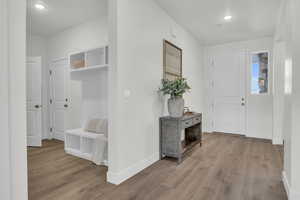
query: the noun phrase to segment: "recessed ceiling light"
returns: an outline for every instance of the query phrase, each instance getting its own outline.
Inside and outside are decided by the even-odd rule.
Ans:
[[[34,5],[37,10],[45,10],[46,7],[42,4],[41,3],[37,3]]]
[[[233,18],[232,17],[231,15],[228,15],[224,17],[224,20],[229,21]]]

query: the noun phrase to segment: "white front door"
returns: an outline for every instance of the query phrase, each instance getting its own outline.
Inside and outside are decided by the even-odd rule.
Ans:
[[[66,128],[67,118],[67,111],[69,106],[68,85],[69,76],[68,63],[68,59],[62,59],[52,62],[50,69],[50,131],[54,139],[64,140],[64,133]]]
[[[219,49],[214,52],[214,56],[211,63],[212,71],[212,78],[213,102],[213,126],[213,131],[218,132],[230,133],[237,134],[245,134],[245,89],[245,70],[246,66],[245,53],[241,53],[241,51],[225,48],[227,49]]]
[[[41,57],[28,57],[27,60],[26,70],[27,74],[26,79],[27,77],[27,145],[30,146],[40,146],[42,145],[41,140],[42,142],[42,106],[41,101],[42,103],[42,99],[41,68]]]
[[[272,82],[272,56],[270,50],[261,50],[259,51],[248,51],[248,60],[247,65],[248,73],[247,88],[247,136],[250,137],[268,139],[272,139],[273,131],[273,105]]]

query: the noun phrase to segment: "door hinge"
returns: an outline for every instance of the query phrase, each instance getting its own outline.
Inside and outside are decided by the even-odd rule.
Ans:
[[[50,128],[50,132],[53,132],[53,128]]]
[[[52,70],[49,70],[49,74],[52,75]]]
[[[51,100],[53,99],[50,99],[50,103],[51,105],[53,101]]]

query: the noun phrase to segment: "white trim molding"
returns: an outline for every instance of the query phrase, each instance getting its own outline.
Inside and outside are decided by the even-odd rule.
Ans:
[[[283,145],[283,139],[281,138],[273,138],[272,140],[272,144],[275,145]]]
[[[282,179],[284,186],[285,189],[288,197],[288,200],[299,200],[300,198],[300,193],[299,193],[292,189],[290,184],[287,178],[286,172],[284,170],[282,173]]]
[[[286,192],[289,199],[291,198],[289,198],[290,196],[290,186],[287,178],[286,173],[284,170],[282,173],[282,179],[284,186]]]
[[[65,136],[61,134],[54,133],[52,139],[61,140],[59,141],[64,141],[65,139],[64,138]]]
[[[119,172],[114,172],[108,171],[107,174],[107,178],[108,182],[114,184],[118,185],[125,181],[126,180],[132,177],[138,173],[151,165],[159,160],[159,152],[158,152],[154,154],[145,159],[140,161],[129,167]]]

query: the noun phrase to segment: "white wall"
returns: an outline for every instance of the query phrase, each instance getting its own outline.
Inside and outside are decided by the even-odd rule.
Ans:
[[[102,45],[106,45],[108,42],[108,21],[106,17],[101,18],[93,20],[82,24],[68,29],[62,32],[49,37],[48,40],[48,55],[50,60],[68,56],[69,53],[79,51],[83,49],[87,49],[97,47]]]
[[[0,156],[2,159],[2,164],[0,167],[0,193],[4,200],[10,200],[11,193],[10,191],[12,187],[10,177],[11,172],[10,165],[10,150],[11,146],[10,142],[9,119],[8,120],[9,112],[9,99],[8,94],[9,90],[8,85],[8,46],[7,39],[8,41],[7,30],[8,26],[7,17],[7,0],[0,0],[0,111],[1,109],[0,116],[2,132],[2,137],[0,141]]]
[[[27,200],[27,166],[26,143],[26,96],[25,63],[26,52],[25,48],[26,32],[26,1],[10,0],[0,0],[0,89],[0,113],[1,129],[0,152],[1,163],[0,168],[0,191],[1,199],[6,200]]]
[[[187,78],[192,88],[191,93],[185,96],[187,106],[191,106],[196,111],[203,112],[202,99],[202,82],[203,78],[202,67],[202,49],[197,40],[172,19],[152,0],[112,0],[110,3],[110,21],[111,25],[110,30],[112,53],[112,57],[116,59],[111,68],[113,74],[110,78],[111,83],[110,88],[111,95],[109,101],[114,101],[110,105],[110,113],[112,121],[109,126],[110,130],[109,141],[109,155],[110,161],[108,176],[108,180],[113,183],[119,183],[156,161],[159,157],[159,117],[166,113],[165,99],[160,97],[157,91],[163,76],[163,39],[167,39],[183,49],[183,76]],[[132,94],[128,97],[125,96],[126,91]]]
[[[45,139],[49,137],[48,131],[49,133],[49,126],[48,105],[48,72],[49,74],[47,63],[48,62],[47,57],[47,42],[46,38],[41,36],[35,35],[27,34],[27,56],[30,57],[41,57],[42,61],[42,75],[41,73],[42,79],[42,111],[43,109],[42,116],[42,131],[43,129],[42,138]]]
[[[288,93],[285,91],[286,83],[286,75],[285,77],[286,69],[286,65],[285,67],[286,60],[291,59],[291,49],[289,44],[291,39],[290,24],[286,23],[291,20],[289,15],[290,9],[287,5],[290,5],[290,1],[286,1],[282,5],[281,11],[277,27],[274,43],[274,52],[282,52],[282,55],[275,55],[274,75],[275,81],[274,79],[275,84],[274,93],[275,91],[274,100],[274,107],[276,103],[279,107],[277,108],[282,108],[282,112],[278,109],[274,109],[274,123],[278,124],[276,128],[281,128],[280,132],[274,131],[274,134],[282,134],[284,141],[284,167],[283,178],[288,196],[290,196],[291,174],[292,174],[291,169],[291,144],[292,128],[292,99],[291,97],[292,93]]]
[[[205,77],[207,78],[205,82],[206,90],[206,98],[205,102],[206,108],[210,108],[213,102],[213,97],[212,93],[213,89],[211,84],[209,84],[212,76],[209,62],[210,58],[213,58],[215,51],[219,51],[221,49],[226,51],[232,49],[242,53],[246,53],[245,68],[246,66],[246,131],[245,135],[258,138],[272,139],[273,131],[273,81],[272,83],[273,64],[272,60],[273,54],[273,37],[267,37],[254,40],[244,41],[206,47],[205,56],[206,64],[205,71]],[[260,51],[267,51],[270,53],[269,58],[269,94],[265,95],[251,95],[250,92],[250,56],[252,52],[257,52]],[[205,126],[205,131],[212,132],[213,130],[212,124],[213,118],[212,111],[211,109],[207,109],[205,114],[206,118],[204,128]]]
[[[83,99],[82,106],[82,123],[84,123],[86,119],[88,119],[92,117],[96,117],[107,118],[108,116],[108,83],[108,74],[107,70],[103,70],[99,73],[95,75],[97,76],[92,79],[82,81],[82,95]]]
[[[284,98],[284,76],[285,72],[284,67],[285,63],[286,45],[284,41],[281,41],[275,38],[274,41],[274,93],[273,114],[273,122],[274,120],[273,127],[273,144],[283,144],[283,137],[284,131],[283,126]]]
[[[284,162],[283,181],[290,200],[300,199],[300,171],[299,173],[300,164],[299,155],[300,151],[300,147],[299,143],[300,139],[299,133],[300,127],[300,78],[300,29],[299,16],[300,2],[296,0],[288,0],[283,2],[277,29],[275,44],[276,46],[283,44],[284,57],[280,57],[282,64],[280,66],[284,72],[283,74],[277,74],[277,80],[284,89],[284,93],[283,102],[280,98],[282,97],[277,97],[277,101],[283,104],[283,109],[282,116],[278,116],[281,121],[277,121],[282,124],[282,129],[284,140]]]
[[[292,99],[292,156],[292,183],[291,185],[297,199],[300,199],[300,161],[299,157],[300,153],[300,112],[300,20],[299,22],[300,16],[299,10],[300,8],[300,0],[292,0],[292,12],[291,10],[292,16],[292,40],[291,44],[292,52],[292,94],[293,92]]]
[[[69,53],[106,45],[108,44],[108,21],[106,17],[94,20],[93,20],[72,28],[66,30],[53,36],[48,39],[48,56],[50,61],[56,58],[67,57]],[[68,128],[77,128],[81,126],[85,119],[90,117],[99,112],[103,117],[107,117],[107,82],[107,78],[100,77],[92,80],[94,81],[85,82],[74,80],[70,80],[70,103],[71,105],[68,114]]]

